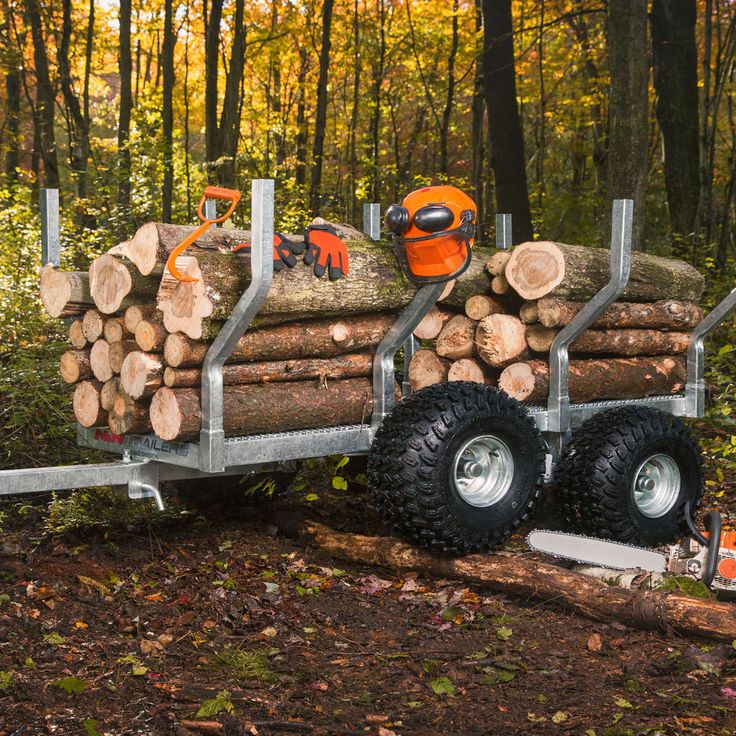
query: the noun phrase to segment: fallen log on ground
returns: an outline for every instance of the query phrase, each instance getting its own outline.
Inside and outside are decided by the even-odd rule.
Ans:
[[[609,586],[605,583],[539,560],[518,555],[471,554],[457,559],[436,556],[392,538],[365,536],[334,531],[318,523],[305,522],[300,529],[315,544],[328,553],[362,565],[375,565],[399,572],[414,571],[438,577],[458,579],[512,596],[553,603],[577,614],[596,621],[621,623],[633,628],[732,641],[736,638],[736,624],[732,604],[689,597],[681,594],[642,590],[629,590]]]
[[[55,318],[79,315],[86,310],[94,306],[90,291],[89,278],[87,272],[69,272],[61,271],[51,264],[48,264],[41,269],[40,280],[40,297],[43,305],[48,314]]]
[[[610,279],[609,250],[544,241],[522,243],[514,249],[506,267],[505,275],[510,285],[523,299],[530,300],[550,296],[577,301],[589,301]],[[673,300],[698,301],[702,295],[704,286],[704,277],[692,266],[683,261],[665,258],[643,253],[633,253],[632,258],[631,273],[629,282],[621,298],[627,301],[659,301],[665,295]]]
[[[686,379],[686,363],[683,357],[658,356],[652,357],[597,359],[569,361],[569,394],[572,402],[582,402],[613,399],[632,399],[655,395],[666,395],[682,392]],[[542,402],[547,400],[549,389],[549,364],[540,360],[532,360],[513,364],[504,369],[499,378],[498,386],[512,397],[520,401],[533,402]]]

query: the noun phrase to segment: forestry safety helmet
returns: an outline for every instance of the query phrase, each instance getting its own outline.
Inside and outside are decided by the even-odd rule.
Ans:
[[[408,277],[418,283],[434,283],[448,281],[461,275],[470,265],[472,247],[476,233],[477,208],[473,200],[458,188],[446,185],[421,188],[407,195],[401,205],[393,204],[387,210],[384,218],[386,228],[391,235],[399,262]]]

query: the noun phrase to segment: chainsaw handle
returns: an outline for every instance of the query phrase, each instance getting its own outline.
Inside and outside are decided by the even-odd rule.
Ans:
[[[198,217],[204,222],[212,224],[223,222],[229,218],[237,206],[241,198],[241,192],[237,190],[224,188],[215,186],[207,186],[204,191],[198,207]],[[217,199],[230,202],[230,205],[227,210],[222,216],[209,219],[204,215],[204,205],[208,199]]]
[[[709,540],[706,557],[704,563],[702,575],[702,581],[706,586],[710,587],[716,574],[718,564],[722,526],[721,516],[717,510],[712,510],[707,513],[704,520],[705,526],[709,534]]]

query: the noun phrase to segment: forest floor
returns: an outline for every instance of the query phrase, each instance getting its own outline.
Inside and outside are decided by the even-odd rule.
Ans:
[[[601,624],[564,612],[552,602],[524,601],[469,588],[455,581],[396,575],[389,570],[345,564],[283,532],[305,517],[350,531],[383,532],[365,493],[321,491],[319,503],[306,502],[304,493],[290,492],[267,503],[211,506],[205,512],[172,514],[142,523],[86,527],[74,533],[50,533],[43,524],[42,505],[23,507],[23,525],[11,525],[0,541],[0,735],[189,734],[180,723],[193,717],[223,723],[223,734],[280,733],[412,735],[551,734],[733,734],[736,730],[736,652],[733,647]]]

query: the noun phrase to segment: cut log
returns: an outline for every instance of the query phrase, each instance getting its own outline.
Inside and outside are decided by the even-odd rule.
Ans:
[[[502,301],[496,298],[485,295],[478,294],[470,297],[466,302],[464,308],[466,316],[475,321],[477,321],[491,314],[507,313],[507,305]]]
[[[109,353],[109,361],[112,372],[116,374],[120,373],[125,358],[132,352],[139,350],[138,344],[133,340],[125,340],[123,341],[114,343],[110,346]]]
[[[337,320],[323,320],[290,323],[245,333],[235,347],[228,362],[233,363],[256,361],[284,360],[315,357],[326,358],[341,354],[375,348],[396,320],[396,316],[389,314],[369,314]],[[173,367],[184,367],[202,365],[209,347],[207,343],[195,342],[182,335],[172,334],[167,339],[164,346],[164,357],[167,364]]]
[[[137,302],[150,300],[154,298],[158,290],[160,269],[153,272],[151,276],[143,276],[132,262],[122,257],[117,257],[107,253],[91,261],[89,272],[90,292],[95,305],[99,311],[106,315],[112,314]]]
[[[373,352],[367,352],[338,356],[327,359],[307,359],[224,365],[223,370],[223,385],[240,385],[256,383],[276,382],[317,379],[323,382],[328,379],[337,379],[368,376],[372,374]],[[200,368],[178,369],[167,366],[163,375],[163,383],[170,388],[191,387],[200,387],[202,372]]]
[[[142,319],[138,323],[135,329],[135,340],[143,352],[162,352],[168,333],[163,326],[159,322],[149,319]]]
[[[686,353],[690,340],[690,334],[681,332],[666,332],[650,329],[613,329],[609,330],[589,330],[585,332],[570,345],[570,353],[606,354],[628,356],[659,355],[672,355]],[[526,327],[526,339],[529,346],[534,352],[548,352],[558,331],[537,325],[531,325]]]
[[[529,301],[523,303],[519,311],[519,318],[526,324],[533,324],[539,322],[539,316],[538,301]]]
[[[469,381],[494,386],[495,382],[488,367],[479,360],[471,358],[465,358],[452,363],[447,373],[447,381]]]
[[[150,397],[163,385],[163,366],[160,355],[156,355],[140,351],[133,351],[126,356],[122,364],[120,374],[120,385],[122,389],[131,399],[135,400]]]
[[[457,579],[527,601],[530,597],[559,607],[596,621],[622,624],[638,629],[672,632],[731,642],[736,636],[736,620],[731,603],[689,597],[678,593],[618,588],[561,567],[519,555],[470,554],[456,559],[432,554],[392,538],[366,536],[334,531],[316,522],[305,522],[299,530],[327,553],[361,565],[375,565],[405,576],[408,571],[415,571],[438,578]]]
[[[97,339],[90,350],[90,362],[92,371],[96,379],[102,383],[107,381],[118,371],[114,371],[111,366],[110,355],[110,345],[105,340]]]
[[[695,327],[703,318],[703,309],[696,303],[669,299],[650,303],[629,303],[621,302],[612,304],[593,324],[593,328],[646,328],[666,330],[687,330]],[[544,298],[537,301],[538,321],[547,328],[561,327],[570,323],[583,307],[584,303],[566,301],[553,298]]]
[[[90,364],[90,351],[86,350],[65,351],[60,358],[60,373],[63,381],[69,384],[72,384],[92,376],[92,370]]]
[[[549,296],[578,301],[590,300],[610,279],[609,250],[544,241],[522,243],[514,249],[506,268],[505,274],[512,288],[527,301]],[[632,258],[631,277],[622,298],[628,301],[655,301],[665,298],[698,302],[703,293],[704,278],[694,267],[682,261],[641,253],[633,253]]]
[[[55,318],[80,315],[86,310],[94,306],[91,296],[88,273],[82,272],[69,272],[61,271],[51,264],[48,264],[41,269],[40,278],[40,298],[45,309],[50,316]]]
[[[83,333],[87,341],[91,344],[103,336],[105,318],[100,312],[95,309],[90,309],[85,312],[82,321]]]
[[[503,275],[504,273],[512,252],[511,250],[498,250],[489,257],[486,263],[486,270],[493,276]]]
[[[93,379],[83,381],[76,386],[73,396],[73,411],[77,420],[82,426],[87,427],[99,426],[104,425],[106,418],[106,413],[102,408],[100,404],[100,392],[103,385],[98,381]]]
[[[327,382],[326,387],[321,381],[299,381],[286,384],[257,384],[241,386],[231,386],[225,391],[223,420],[226,435],[242,435],[354,424],[362,424],[371,414],[371,381],[365,377]],[[154,432],[163,440],[183,440],[197,438],[201,427],[201,412],[199,390],[192,388],[173,389],[165,387],[157,391],[151,403],[150,414]]]
[[[108,415],[108,425],[113,433],[117,435],[132,434],[147,434],[152,432],[152,426],[149,414],[151,400],[139,401],[132,400],[124,391],[119,390],[113,406]]]
[[[569,361],[569,396],[574,403],[614,399],[632,399],[655,395],[666,395],[682,391],[686,380],[686,368],[685,359],[680,357],[660,356],[654,357],[598,359]],[[534,402],[546,401],[549,389],[549,368],[546,362],[538,359],[514,364],[506,368],[499,378],[499,387],[512,397],[521,401]]]
[[[311,269],[299,267],[284,270],[274,275],[272,285],[258,317],[319,318],[398,310],[406,305],[416,292],[417,286],[403,277],[391,248],[368,241],[349,241],[350,275],[335,282],[316,278]],[[195,278],[193,282],[179,282],[166,272],[161,280],[157,303],[163,314],[164,325],[170,333],[181,332],[194,339],[201,339],[203,319],[223,320],[228,317],[250,281],[250,258],[231,254],[207,252],[194,256],[183,256],[176,262],[179,270]],[[444,303],[449,306],[463,307],[469,295],[488,291],[488,277],[481,263],[475,263],[460,277]]]
[[[485,363],[495,368],[500,368],[523,359],[527,352],[527,345],[525,335],[525,326],[517,316],[504,314],[488,315],[480,321],[475,332],[475,338],[478,354]]]
[[[69,325],[68,332],[68,338],[71,345],[77,349],[82,349],[86,347],[88,343],[83,330],[83,321],[80,319],[76,319]]]
[[[408,375],[410,385],[412,391],[417,391],[428,386],[446,381],[450,365],[450,361],[439,357],[434,351],[426,349],[421,349],[414,354],[409,364]]]
[[[110,317],[105,320],[103,332],[104,339],[109,343],[119,342],[124,339],[128,339],[133,336],[128,331],[125,325],[124,317]]]
[[[439,356],[452,360],[457,360],[471,357],[476,354],[475,339],[475,331],[477,323],[464,315],[456,315],[445,325],[437,338],[436,345],[436,351]]]
[[[121,390],[120,380],[119,376],[114,376],[103,384],[100,394],[100,405],[104,410],[109,412],[113,407],[118,394]]]
[[[160,322],[160,314],[157,310],[155,304],[146,304],[144,305],[138,304],[128,307],[125,311],[124,317],[126,327],[129,333],[133,336],[138,323],[143,319],[158,319]]]
[[[493,277],[491,281],[491,290],[494,294],[499,295],[503,295],[507,294],[510,290],[510,286],[507,278],[503,275],[498,275]]]
[[[415,337],[421,340],[431,340],[436,338],[444,326],[455,314],[447,310],[441,309],[436,305],[430,308],[430,309],[417,326],[413,333]]]

